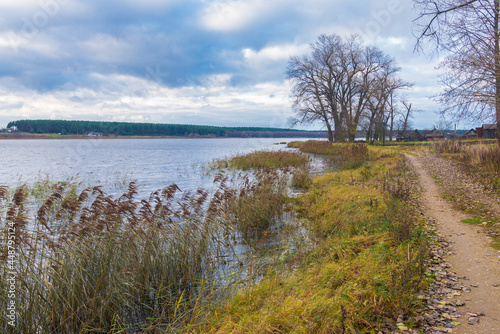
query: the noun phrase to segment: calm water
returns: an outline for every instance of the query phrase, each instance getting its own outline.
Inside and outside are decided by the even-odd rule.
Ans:
[[[206,176],[202,167],[214,160],[256,150],[273,150],[286,149],[286,145],[273,145],[278,142],[287,142],[301,139],[254,138],[250,139],[113,139],[18,140],[0,140],[0,151],[2,163],[0,169],[0,185],[17,186],[23,183],[31,183],[42,178],[48,178],[52,181],[59,181],[71,178],[81,182],[86,185],[102,184],[108,193],[117,194],[122,191],[124,183],[137,180],[140,186],[140,197],[145,198],[153,191],[174,183],[178,184],[181,190],[194,190],[199,187],[210,188],[213,177]]]

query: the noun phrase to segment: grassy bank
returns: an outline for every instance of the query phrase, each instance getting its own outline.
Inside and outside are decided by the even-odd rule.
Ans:
[[[6,333],[125,333],[140,332],[163,333],[337,333],[357,331],[368,333],[386,326],[394,326],[399,315],[408,321],[400,327],[413,325],[412,316],[419,304],[414,294],[424,282],[425,239],[410,207],[403,203],[413,199],[412,179],[404,160],[395,149],[362,145],[327,145],[310,142],[308,151],[316,147],[342,163],[342,170],[316,177],[311,182],[303,154],[286,155],[286,163],[282,164],[283,152],[245,156],[244,163],[233,167],[243,169],[247,166],[255,171],[230,177],[220,173],[216,177],[213,191],[200,190],[193,193],[181,193],[175,184],[155,192],[146,201],[136,199],[137,187],[133,182],[121,197],[113,198],[97,187],[82,189],[75,183],[47,183],[35,188],[26,186],[15,189],[0,188],[2,232],[5,241],[12,235],[13,254],[7,242],[1,244],[1,259],[16,258],[11,267],[1,267],[0,302],[4,305],[10,304],[11,272],[15,273],[16,328],[10,327],[7,317],[1,317],[0,330]],[[298,197],[288,198],[288,189],[296,175],[297,170],[308,180],[309,192]],[[239,246],[251,251],[243,258],[234,252]],[[301,219],[282,220],[292,209]],[[261,254],[258,244],[265,244],[266,252]],[[272,168],[262,162],[275,161]]]
[[[409,322],[397,324],[402,328],[412,325],[412,315],[419,303],[414,294],[424,282],[426,251],[426,239],[420,231],[411,208],[403,204],[402,200],[409,201],[412,197],[411,179],[404,159],[394,150],[355,145],[351,146],[309,142],[304,145],[294,144],[308,152],[320,152],[363,163],[346,164],[343,171],[316,177],[309,192],[295,200],[296,208],[302,218],[301,228],[308,232],[310,240],[307,247],[291,251],[283,255],[281,265],[269,269],[263,280],[257,285],[243,290],[223,306],[213,309],[199,326],[191,328],[187,332],[202,333],[338,333],[359,331],[369,333],[395,322],[400,314]],[[357,154],[351,156],[351,152],[364,152]]]
[[[471,174],[475,175],[477,180],[485,187],[491,189],[500,195],[500,147],[496,145],[496,141],[492,141],[487,144],[477,144],[476,142],[446,141],[441,141],[433,144],[431,148],[433,151],[438,152],[461,163],[463,167]]]

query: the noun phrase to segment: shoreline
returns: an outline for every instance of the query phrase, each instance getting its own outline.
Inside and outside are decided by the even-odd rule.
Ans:
[[[117,139],[233,139],[237,138],[246,139],[261,139],[263,138],[270,139],[274,138],[279,139],[303,139],[307,138],[311,140],[320,140],[325,138],[305,137],[284,137],[280,136],[274,137],[226,137],[204,136],[195,136],[197,137],[189,136],[98,136],[76,135],[59,135],[37,134],[21,133],[23,134],[12,134],[0,133],[0,140],[13,140],[36,139],[45,139],[49,140],[54,139],[96,139],[100,140]]]

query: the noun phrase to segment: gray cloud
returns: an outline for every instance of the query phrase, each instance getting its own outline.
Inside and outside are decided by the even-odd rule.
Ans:
[[[344,0],[316,0],[307,2],[296,0],[112,0],[108,1],[86,0],[20,0],[15,3],[1,4],[0,37],[0,92],[7,102],[0,109],[0,122],[21,118],[109,119],[215,124],[226,125],[269,125],[276,122],[286,127],[285,119],[291,116],[289,90],[284,77],[288,57],[308,52],[308,46],[320,33],[337,34],[359,33],[370,43],[376,44],[388,54],[395,57],[403,69],[404,78],[416,83],[416,90],[407,94],[427,111],[438,109],[424,95],[436,91],[434,64],[424,57],[413,53],[414,40],[411,34],[411,21],[415,16],[409,3],[402,0],[364,0],[355,2]],[[430,126],[428,116],[414,122],[419,126]]]

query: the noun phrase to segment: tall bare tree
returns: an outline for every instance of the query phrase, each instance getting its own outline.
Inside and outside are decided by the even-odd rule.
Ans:
[[[331,120],[331,112],[329,103],[325,97],[321,72],[323,70],[315,60],[307,56],[300,58],[296,57],[290,58],[287,74],[288,77],[294,79],[293,93],[294,99],[294,108],[298,117],[292,119],[292,124],[310,124],[319,121],[323,123],[327,128],[329,141],[333,142],[334,138]]]
[[[385,120],[389,121],[390,132],[389,133],[391,140],[393,134],[394,124],[396,116],[396,106],[395,97],[397,90],[411,88],[413,84],[405,81],[397,76],[401,69],[396,64],[395,59],[390,59],[383,63],[381,69],[376,75],[376,79],[371,88],[372,93],[368,101],[367,108],[369,112],[369,124],[367,130],[367,140],[374,138],[373,133],[374,127],[382,128]]]
[[[499,28],[500,16],[500,0],[413,0],[420,13],[416,20],[417,49],[421,47],[425,41],[433,43],[436,51],[443,51],[447,56],[440,66],[445,72],[441,79],[444,89],[437,98],[445,107],[443,112],[450,114],[456,119],[477,120],[496,120],[497,124],[500,119],[500,32]],[[500,131],[499,130],[498,143],[500,146]]]
[[[401,129],[403,132],[403,134],[406,134],[406,132],[411,124],[411,118],[413,114],[412,103],[409,102],[406,97],[401,98],[401,103],[404,107],[404,111],[400,113],[401,117]]]

